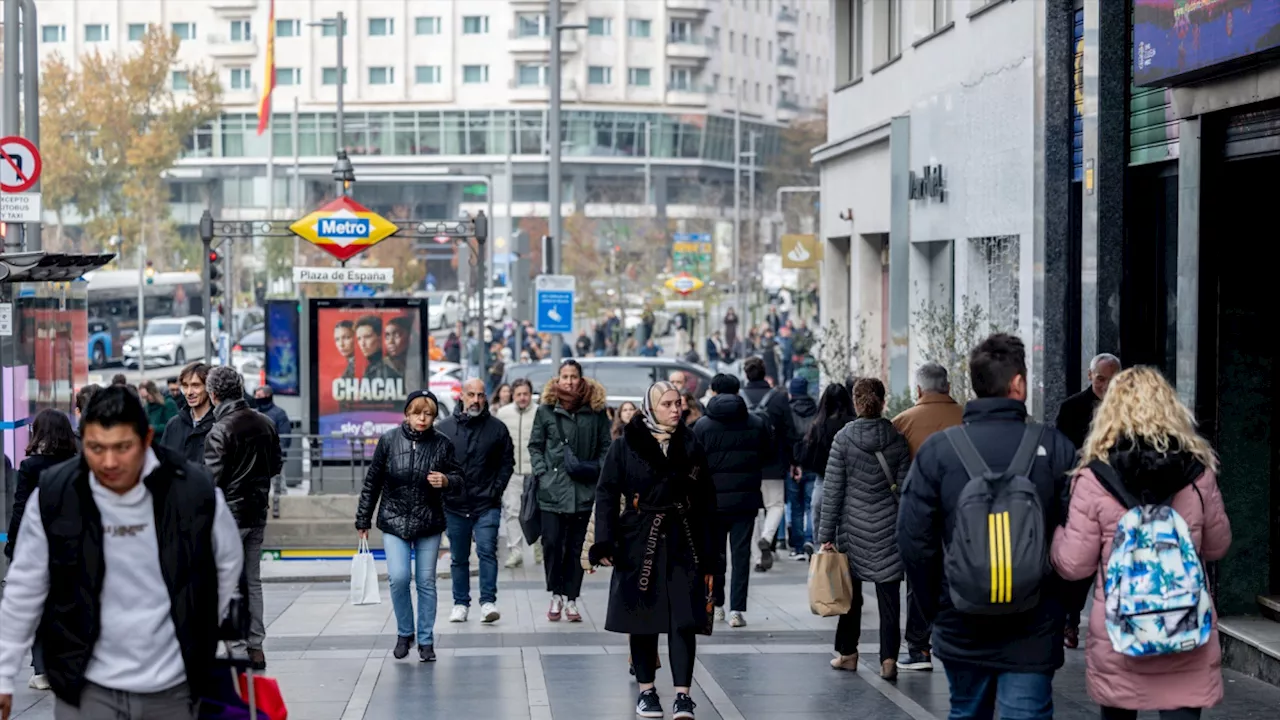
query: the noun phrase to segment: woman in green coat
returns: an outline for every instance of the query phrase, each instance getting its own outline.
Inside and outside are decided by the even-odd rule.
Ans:
[[[610,423],[605,413],[606,391],[598,382],[583,377],[581,365],[569,358],[561,364],[558,375],[545,385],[533,424],[528,447],[532,470],[540,478],[537,498],[542,517],[542,539],[547,587],[552,596],[547,615],[550,621],[559,621],[562,614],[571,622],[582,621],[576,603],[580,593],[584,572],[580,562],[581,551],[594,503],[601,462],[607,453],[611,441]]]

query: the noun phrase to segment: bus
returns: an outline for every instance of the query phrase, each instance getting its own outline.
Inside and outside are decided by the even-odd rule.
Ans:
[[[89,330],[89,351],[90,367],[97,368],[123,361],[123,341],[138,331],[139,274],[137,270],[97,270],[85,274],[84,278],[87,282],[87,303]],[[154,275],[152,282],[143,286],[146,318],[197,316],[205,317],[202,307],[203,280],[198,272],[167,272]]]

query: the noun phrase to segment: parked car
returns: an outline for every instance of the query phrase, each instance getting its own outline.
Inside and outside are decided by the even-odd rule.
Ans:
[[[671,358],[623,357],[585,357],[577,358],[586,376],[595,379],[606,388],[608,404],[615,406],[626,400],[639,404],[650,385],[657,380],[666,380],[673,371],[682,369],[693,382],[691,389],[695,396],[702,397],[707,393],[714,373],[708,368]],[[517,378],[528,378],[535,388],[535,395],[539,393],[556,370],[548,359],[537,363],[509,365],[503,382],[510,382]]]
[[[461,307],[458,291],[431,291],[415,293],[415,295],[428,298],[428,325],[431,330],[452,328],[459,320]]]
[[[242,336],[231,349],[230,365],[243,375],[246,392],[253,393],[263,382],[265,370],[265,335],[263,329],[257,329],[249,332]]]
[[[202,359],[204,355],[204,320],[197,315],[175,318],[157,318],[148,320],[143,336],[141,349],[136,335],[124,343],[124,365],[137,368],[141,355],[141,365],[157,367],[183,365],[189,360]]]
[[[504,322],[511,317],[514,311],[514,303],[510,288],[506,287],[497,287],[484,290],[485,312],[491,322],[499,323]],[[479,313],[478,301],[474,294],[469,301],[472,318]]]

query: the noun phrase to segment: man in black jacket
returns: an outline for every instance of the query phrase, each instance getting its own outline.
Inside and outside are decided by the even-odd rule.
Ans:
[[[136,391],[127,386],[111,386],[100,391],[82,415],[84,454],[48,469],[30,498],[0,609],[0,717],[10,717],[15,677],[39,625],[46,654],[47,676],[56,698],[55,717],[98,718],[132,717],[195,718],[194,700],[209,689],[220,621],[229,607],[241,574],[242,550],[228,506],[204,469],[163,446],[152,447],[153,432]]]
[[[729,622],[731,627],[745,627],[750,565],[751,541],[757,513],[763,506],[761,487],[763,465],[772,456],[769,433],[763,420],[748,412],[746,402],[739,396],[740,384],[736,377],[721,373],[713,377],[705,415],[694,424],[693,433],[703,447],[716,490],[717,504],[716,549],[722,553],[729,542],[733,585],[731,592]],[[724,620],[725,578],[723,571],[715,577],[715,620]],[[717,567],[727,567],[723,558]]]
[[[250,634],[247,645],[249,658],[256,669],[265,669],[263,603],[260,569],[261,552],[268,512],[271,479],[282,470],[283,462],[279,440],[274,423],[264,415],[249,407],[244,398],[243,380],[239,372],[228,366],[216,366],[208,372],[208,390],[214,406],[214,422],[206,439],[204,461],[217,487],[221,489],[238,526],[243,545],[251,619]]]
[[[945,432],[933,434],[922,444],[903,487],[898,520],[898,543],[908,580],[914,586],[917,606],[933,627],[934,654],[944,661],[950,686],[951,717],[958,720],[990,720],[998,704],[1001,717],[1033,720],[1052,719],[1052,677],[1063,662],[1062,630],[1063,626],[1062,582],[1052,570],[1041,582],[1039,606],[1025,612],[994,615],[965,614],[953,607],[942,557],[955,529],[958,497],[970,478]],[[965,405],[965,432],[992,471],[1005,472],[1022,438],[1027,421],[1027,390],[1025,348],[1020,338],[996,333],[977,346],[970,355],[971,386],[978,398]],[[1045,514],[1044,527],[1051,537],[1053,529],[1065,521],[1069,490],[1069,472],[1075,461],[1075,449],[1061,433],[1045,428],[1028,478],[1035,484]]]
[[[755,568],[758,573],[768,571],[774,563],[773,550],[776,536],[785,515],[785,483],[792,473],[794,424],[787,392],[781,388],[771,387],[766,378],[766,361],[753,357],[743,362],[743,372],[748,380],[741,393],[750,411],[763,410],[768,416],[768,429],[772,437],[768,444],[771,451],[764,469],[762,487],[764,516],[753,554],[759,558]]]
[[[475,377],[464,384],[462,397],[453,414],[442,422],[436,430],[453,443],[455,459],[463,468],[463,482],[449,485],[445,490],[444,501],[451,560],[452,590],[454,605],[449,622],[466,622],[471,604],[469,565],[471,543],[474,536],[479,564],[480,603],[483,623],[493,623],[501,617],[496,605],[498,567],[497,538],[501,520],[502,498],[514,469],[514,447],[506,425],[490,414],[483,381]]]
[[[178,414],[169,420],[159,442],[179,453],[189,462],[202,463],[204,458],[204,449],[206,437],[214,421],[212,407],[206,387],[209,366],[195,361],[183,368],[179,378],[184,400],[180,405]]]

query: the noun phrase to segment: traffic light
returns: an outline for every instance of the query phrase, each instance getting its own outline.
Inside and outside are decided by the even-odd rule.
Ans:
[[[221,279],[222,275],[222,270],[220,266],[220,254],[215,250],[210,250],[208,257],[208,280],[210,291],[210,297],[215,298],[221,295],[221,288],[217,281]]]
[[[145,282],[149,285],[154,284],[155,274],[156,275],[152,260],[147,260],[144,273],[145,277]]]

